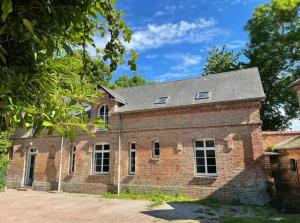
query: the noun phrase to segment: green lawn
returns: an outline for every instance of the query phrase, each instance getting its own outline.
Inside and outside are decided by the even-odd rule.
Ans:
[[[146,200],[151,201],[151,204],[149,206],[150,208],[153,207],[160,205],[166,202],[193,202],[194,200],[190,198],[180,195],[172,195],[160,193],[154,193],[156,192],[151,193],[147,193],[129,192],[125,192],[118,195],[118,194],[107,193],[103,195],[103,197],[108,198],[121,199],[140,200]]]
[[[271,217],[232,217],[229,216],[221,218],[220,223],[300,223],[300,219],[298,218],[292,217],[288,217],[280,219],[271,219]]]

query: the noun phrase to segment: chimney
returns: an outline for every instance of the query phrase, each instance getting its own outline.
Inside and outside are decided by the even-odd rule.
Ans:
[[[300,108],[300,78],[295,81],[289,86],[293,87],[291,88],[296,91],[299,105]]]

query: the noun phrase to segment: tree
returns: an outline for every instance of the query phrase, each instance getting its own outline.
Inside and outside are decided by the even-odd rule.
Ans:
[[[266,99],[262,106],[261,115],[263,123],[262,128],[265,130],[283,130],[289,127],[291,119],[299,116],[298,105],[296,95],[289,86],[291,82],[300,77],[300,49],[299,45],[300,41],[300,19],[299,15],[300,5],[300,0],[272,0],[271,2],[257,7],[254,12],[252,17],[248,22],[245,28],[249,33],[250,41],[244,54],[249,58],[249,66],[259,68],[263,86],[266,94]]]
[[[222,48],[214,47],[213,48],[213,49],[209,51],[209,54],[206,60],[206,63],[203,69],[205,75],[219,73],[229,71],[237,70],[243,68],[242,64],[239,60],[239,58],[240,54],[233,51],[229,51],[227,50],[225,44]]]
[[[115,0],[81,0],[59,1],[37,0],[26,1],[22,0],[1,0],[0,63],[0,118],[0,127],[2,131],[12,128],[33,128],[35,134],[39,134],[43,128],[48,128],[50,134],[55,130],[64,136],[74,138],[73,128],[81,128],[88,131],[90,125],[101,125],[101,122],[88,123],[84,113],[84,104],[93,102],[97,96],[95,89],[104,73],[109,74],[116,69],[118,64],[125,62],[123,58],[126,52],[123,41],[129,42],[132,33],[122,19],[123,12],[115,9]],[[110,37],[105,47],[96,49],[98,56],[97,61],[92,61],[87,54],[87,47],[96,47],[93,37],[102,38]],[[82,64],[76,59],[73,64],[70,56],[73,54],[73,49],[82,48]],[[136,69],[135,60],[138,56],[131,50],[132,58],[127,61],[132,69]],[[75,67],[66,70],[71,63]],[[95,75],[99,70],[101,75]],[[83,113],[79,118],[78,113]]]
[[[126,87],[130,87],[146,85],[152,84],[155,82],[151,82],[147,81],[140,75],[135,74],[134,76],[130,77],[127,75],[123,75],[118,78],[115,82],[113,87],[115,88],[119,88],[119,87],[123,88]]]

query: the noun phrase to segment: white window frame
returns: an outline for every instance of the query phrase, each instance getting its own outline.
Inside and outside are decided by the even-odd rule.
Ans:
[[[136,168],[136,143],[134,142],[130,142],[129,147],[129,162],[128,171],[129,175],[135,175]],[[134,151],[135,155],[134,160],[135,158],[135,162],[134,166],[135,170],[134,173],[131,168],[132,168],[132,154]],[[135,149],[132,149],[132,144],[134,144],[135,145]]]
[[[152,143],[152,157],[153,159],[157,159],[160,158],[161,150],[160,146],[160,142],[158,140],[154,140]],[[155,143],[158,143],[159,145],[159,155],[155,155]]]
[[[98,114],[97,117],[103,120],[106,127],[107,127],[108,123],[109,109],[108,105],[106,104],[104,104],[100,106],[98,110]],[[104,112],[103,117],[100,113],[100,112],[103,106],[104,110]],[[96,130],[100,131],[104,131],[106,129],[102,128],[99,128]]]
[[[103,160],[104,154],[105,153],[111,154],[110,153],[110,144],[108,143],[99,143],[94,145],[93,154],[93,174],[105,174],[105,175],[109,174],[110,168],[110,154],[109,157],[109,161],[108,165],[109,169],[108,171],[103,171],[103,166],[104,158]],[[101,171],[100,169],[100,171],[96,171],[96,154],[98,153],[102,153]],[[109,145],[109,150],[104,150],[104,146],[107,145]],[[99,146],[100,145],[102,149],[100,150],[96,150],[96,146]]]
[[[70,152],[70,156],[69,169],[69,174],[72,175],[74,174],[76,165],[76,153],[77,147],[73,145]],[[73,162],[74,164],[74,171],[73,168]]]
[[[194,161],[195,175],[198,176],[213,176],[211,177],[217,176],[217,164],[216,155],[216,151],[215,147],[216,147],[215,143],[215,139],[207,138],[205,139],[198,139],[194,141]],[[208,173],[207,156],[207,151],[215,151],[216,173]],[[204,151],[204,159],[205,173],[199,173],[197,172],[197,168],[196,151],[200,150],[198,151]],[[206,147],[206,141],[214,141],[214,147]],[[198,142],[199,141],[203,141],[204,145],[204,147],[196,147],[196,142]]]

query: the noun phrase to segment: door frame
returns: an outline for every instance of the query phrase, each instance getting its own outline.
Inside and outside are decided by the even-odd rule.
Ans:
[[[31,157],[32,156],[36,156],[37,155],[37,151],[35,147],[30,147],[29,149],[28,147],[28,152],[26,158],[27,156],[25,171],[24,186],[31,186],[33,185],[28,185],[30,169],[30,165]],[[34,167],[35,169],[36,157],[35,158],[34,165]],[[33,177],[34,175],[34,168],[33,170]],[[34,180],[34,177],[33,178]]]

